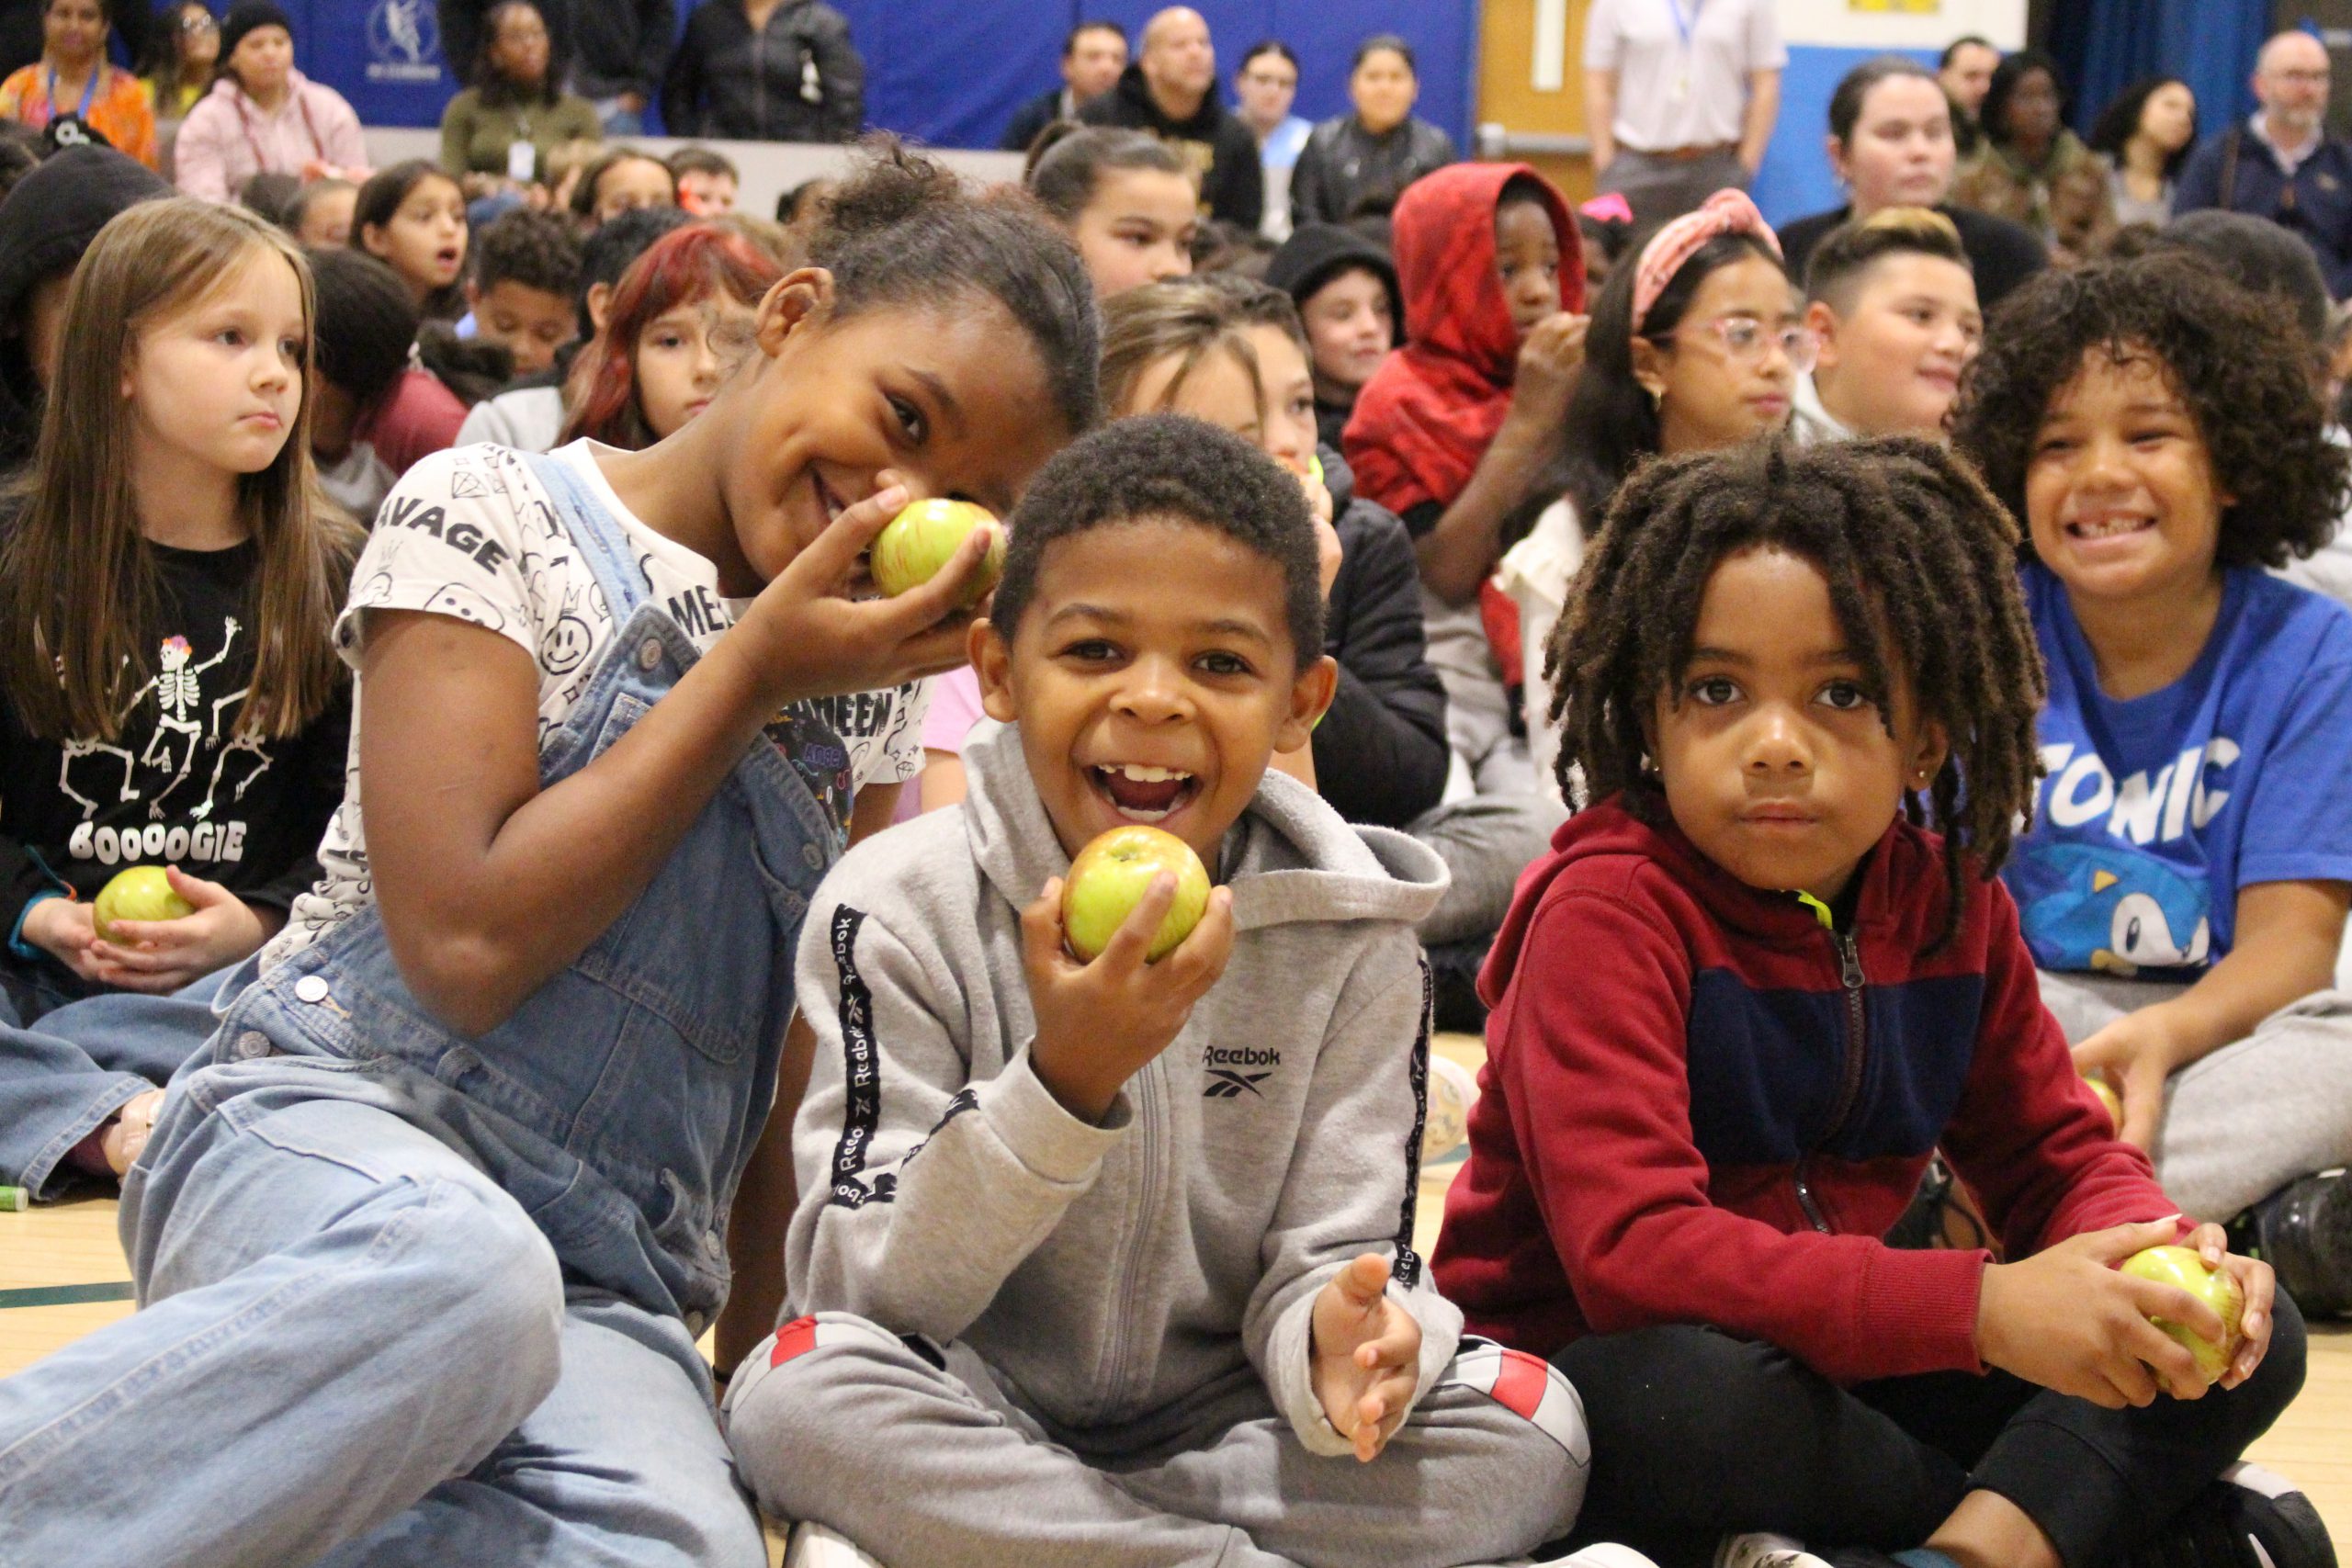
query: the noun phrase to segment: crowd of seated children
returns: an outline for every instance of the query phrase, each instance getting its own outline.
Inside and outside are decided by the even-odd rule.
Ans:
[[[457,439],[460,446],[487,440],[519,451],[546,452],[559,444],[565,421],[564,389],[578,352],[595,337],[609,312],[613,295],[630,266],[661,237],[692,221],[680,209],[658,206],[631,211],[599,228],[581,246],[581,283],[571,339],[559,347],[549,367],[537,374],[520,376],[508,390],[481,402],[469,412]]]

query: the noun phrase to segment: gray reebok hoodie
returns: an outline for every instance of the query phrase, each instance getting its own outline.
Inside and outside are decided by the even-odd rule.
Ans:
[[[1314,1298],[1340,1267],[1368,1249],[1393,1258],[1389,1292],[1422,1325],[1419,1399],[1454,1355],[1462,1314],[1437,1294],[1411,1246],[1429,1043],[1425,977],[1412,926],[1439,901],[1447,875],[1434,852],[1395,831],[1350,826],[1304,785],[1271,771],[1221,849],[1238,935],[1229,965],[1167,1051],[1130,1080],[1099,1127],[1064,1111],[1029,1067],[1034,1020],[1022,957],[1020,911],[1069,866],[1011,728],[983,723],[963,754],[970,793],[962,809],[925,815],[854,848],[818,890],[797,954],[798,1004],[818,1035],[813,1075],[793,1133],[801,1201],[789,1230],[788,1266],[796,1311],[851,1311],[895,1332],[965,1341],[1042,1417],[1073,1432],[1122,1427],[1250,1366],[1308,1449],[1347,1453],[1312,1392],[1308,1342]]]

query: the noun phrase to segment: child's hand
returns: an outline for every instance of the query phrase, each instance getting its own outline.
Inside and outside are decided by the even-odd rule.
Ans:
[[[1550,316],[1534,326],[1519,351],[1511,412],[1548,427],[1563,420],[1583,363],[1589,317],[1563,311]]]
[[[113,921],[114,941],[94,940],[86,952],[96,971],[89,976],[117,987],[153,994],[167,994],[250,955],[268,939],[278,922],[266,919],[223,886],[189,875],[175,867],[165,867],[169,886],[196,908],[194,914],[162,921]]]
[[[2117,1135],[2144,1151],[2152,1149],[2163,1117],[2165,1083],[2180,1064],[2159,1005],[2129,1013],[2104,1027],[2073,1048],[2075,1068],[2086,1077],[2103,1072],[2121,1097],[2123,1111]]]
[[[2272,1313],[2277,1290],[2273,1268],[2264,1261],[2228,1253],[2226,1232],[2218,1224],[2202,1224],[2182,1244],[2198,1252],[2211,1269],[2225,1269],[2236,1279],[2244,1296],[2239,1325],[2245,1342],[2217,1382],[2223,1390],[2234,1389],[2248,1380],[2267,1355],[2274,1325]]]
[[[1124,1083],[1162,1052],[1182,1030],[1194,1006],[1222,974],[1232,948],[1231,892],[1223,886],[1212,889],[1203,918],[1183,942],[1155,964],[1144,956],[1176,896],[1174,874],[1161,872],[1100,956],[1082,965],[1067,952],[1061,911],[1064,879],[1053,878],[1022,917],[1025,967],[1037,1024],[1031,1062],[1040,1079],[1064,1106],[1089,1122],[1100,1122]]]
[[[1314,524],[1318,555],[1318,578],[1321,595],[1327,602],[1344,558],[1343,547],[1329,516],[1317,515]],[[1329,493],[1325,491],[1327,503]]]
[[[961,666],[967,661],[967,630],[973,612],[957,608],[966,586],[978,572],[991,530],[976,528],[933,580],[894,598],[853,598],[851,590],[863,574],[862,558],[876,535],[909,502],[909,493],[887,470],[877,492],[843,511],[778,573],[718,647],[751,661],[756,678],[774,690],[777,702],[881,689]]]
[[[1385,1293],[1390,1264],[1376,1253],[1358,1256],[1322,1289],[1313,1309],[1310,1348],[1314,1389],[1329,1420],[1339,1433],[1352,1439],[1356,1459],[1367,1462],[1375,1458],[1404,1418],[1418,1383],[1421,1330],[1416,1319]]]
[[[2116,1267],[2140,1250],[2173,1242],[2178,1229],[2176,1217],[2074,1236],[2017,1263],[1987,1267],[1983,1275],[1976,1328],[1978,1352],[1984,1361],[2039,1385],[2109,1408],[2146,1405],[2166,1389],[2181,1399],[2199,1397],[2205,1383],[2189,1351],[2147,1320],[2157,1315],[2218,1339],[2223,1327],[2212,1311],[2180,1289],[2120,1274]],[[2271,1289],[2264,1269],[2262,1309],[2266,1347]]]
[[[89,904],[60,897],[46,898],[28,908],[22,917],[21,932],[24,942],[51,954],[68,969],[85,979],[96,981],[101,978],[89,950],[96,940],[94,911]]]

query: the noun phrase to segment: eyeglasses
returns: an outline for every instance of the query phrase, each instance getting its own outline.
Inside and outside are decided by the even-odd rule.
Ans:
[[[1719,339],[1728,357],[1736,362],[1756,362],[1765,357],[1770,346],[1776,344],[1796,375],[1809,372],[1816,362],[1821,343],[1816,333],[1803,325],[1790,325],[1774,331],[1754,317],[1735,315],[1719,318],[1702,324],[1701,329]],[[1681,328],[1671,335],[1678,340],[1690,328]]]
[[[210,15],[198,13],[183,16],[177,27],[182,33],[195,35],[218,32],[218,23]]]

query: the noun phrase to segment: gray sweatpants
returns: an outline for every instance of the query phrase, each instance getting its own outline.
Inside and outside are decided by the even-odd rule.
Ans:
[[[1513,1558],[1566,1532],[1582,1501],[1589,1458],[1580,1402],[1564,1377],[1537,1359],[1472,1342],[1372,1464],[1308,1453],[1248,1369],[1152,1418],[1117,1429],[1051,1430],[966,1346],[913,1346],[852,1314],[827,1313],[789,1325],[745,1362],[726,1404],[729,1437],[740,1471],[771,1517],[829,1526],[889,1568],[1274,1568],[1286,1564],[1441,1568]]]
[[[1439,945],[1488,937],[1498,928],[1509,908],[1520,874],[1550,847],[1551,839],[1568,816],[1566,807],[1544,795],[1525,794],[1511,795],[1475,795],[1439,806],[1406,825],[1405,831],[1437,852],[1450,873],[1449,886],[1437,907],[1418,924],[1417,934],[1426,945]]]
[[[2174,1074],[2166,1086],[2165,1112],[2153,1154],[2159,1181],[2192,1219],[2223,1222],[2300,1178],[2352,1163],[2352,993],[2328,989],[2306,997],[2265,1019],[2247,1038],[2219,1049]],[[2181,985],[2089,975],[2041,973],[2041,998],[2074,1044],[2131,1011],[2180,994]]]

